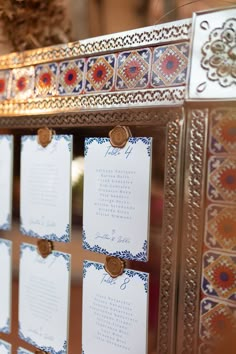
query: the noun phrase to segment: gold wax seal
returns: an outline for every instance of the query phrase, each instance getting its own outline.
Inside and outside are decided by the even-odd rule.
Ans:
[[[45,258],[50,254],[51,254],[53,249],[53,245],[52,241],[47,240],[43,239],[41,239],[37,241],[38,251],[43,258]]]
[[[46,127],[44,128],[37,129],[39,130],[37,131],[38,137],[38,143],[43,147],[45,147],[51,142],[54,131]]]
[[[122,274],[123,274],[125,263],[125,262],[118,258],[111,256],[107,256],[106,259],[105,265],[105,269],[109,275],[113,278],[115,278]]]
[[[128,140],[131,135],[130,129],[128,127],[122,126],[116,126],[109,132],[110,142],[113,147],[122,148],[125,146]]]

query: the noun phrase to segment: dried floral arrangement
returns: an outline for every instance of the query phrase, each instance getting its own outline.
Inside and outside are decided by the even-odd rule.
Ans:
[[[16,51],[20,51],[58,44],[67,42],[71,40],[70,35],[70,25],[65,5],[63,0],[0,0],[0,21],[2,25],[5,39],[10,42],[12,48]]]

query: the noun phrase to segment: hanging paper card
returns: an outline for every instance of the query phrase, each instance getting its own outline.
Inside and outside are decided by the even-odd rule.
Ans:
[[[60,252],[54,251],[44,259],[39,255],[35,246],[27,244],[21,244],[20,269],[19,304],[19,334],[20,338],[33,345],[52,354],[67,354],[68,330],[68,314],[70,282],[70,255]]]
[[[104,269],[103,264],[85,261],[83,275],[83,308],[82,331],[82,354],[102,354],[106,353],[119,354],[147,354],[147,325],[148,303],[148,290],[149,274],[126,269],[122,275],[114,279],[109,276]]]
[[[12,256],[12,242],[4,239],[0,239],[0,296],[0,332],[5,333],[10,333],[11,321],[10,322],[11,314],[11,281],[12,277],[11,274],[12,268],[11,264]]]
[[[87,138],[85,141],[85,164],[84,187],[83,233],[83,247],[91,251],[98,252],[123,258],[143,261],[147,261],[148,257],[148,249],[147,245],[149,232],[149,215],[150,193],[151,163],[152,138],[130,138],[124,148],[114,148],[110,143],[110,138]]]
[[[37,136],[23,136],[21,148],[21,200],[20,204],[21,222],[21,232],[26,235],[34,237],[44,238],[50,240],[68,242],[70,238],[71,210],[71,170],[72,148],[72,135],[54,135],[51,141],[45,148],[38,143]]]
[[[7,342],[0,339],[0,354],[11,354],[11,344]]]
[[[9,135],[0,135],[0,199],[1,203],[0,210],[0,229],[5,230],[9,230],[11,227],[12,202],[12,186],[13,164],[13,136]]]

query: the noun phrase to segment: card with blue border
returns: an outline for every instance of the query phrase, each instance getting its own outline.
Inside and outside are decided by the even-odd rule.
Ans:
[[[8,240],[0,238],[0,289],[1,287],[0,296],[0,332],[3,333],[9,334],[11,329],[11,294],[12,272],[12,242]]]
[[[104,268],[103,264],[88,261],[84,261],[83,274],[83,305],[82,328],[82,354],[102,354],[106,353],[119,354],[124,354],[128,353],[137,354],[147,354],[147,329],[149,281],[149,274],[143,272],[125,269],[124,273],[116,278],[111,278]]]
[[[150,197],[152,138],[144,137],[135,138],[131,136],[124,148],[116,148],[111,145],[109,138],[85,138],[85,153],[84,197],[83,212],[83,247],[88,250],[127,259],[141,261],[148,261],[148,255],[149,221]]]
[[[12,208],[12,189],[13,167],[13,135],[0,135],[0,172],[1,170],[0,177],[0,198],[1,202],[0,211],[0,230],[8,230],[11,228]]]
[[[19,337],[26,342],[38,348],[51,354],[66,354],[68,349],[69,309],[70,288],[71,266],[71,256],[65,253],[54,251],[45,258],[42,258],[35,246],[26,243],[22,243],[20,251],[20,272],[19,295]]]
[[[73,139],[72,135],[53,135],[52,141],[46,147],[42,147],[38,142],[36,134],[32,136],[23,136],[21,142],[21,179],[20,190],[21,194],[20,207],[21,224],[20,229],[22,234],[34,237],[42,238],[54,241],[70,242],[71,216],[71,173],[72,151],[72,143]]]

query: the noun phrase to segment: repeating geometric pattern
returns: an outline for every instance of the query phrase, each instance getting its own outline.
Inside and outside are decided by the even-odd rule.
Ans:
[[[11,87],[11,97],[15,99],[25,99],[31,97],[33,93],[34,87],[34,67],[29,67],[27,68],[17,69],[13,69],[12,71],[12,75],[11,80],[12,78]]]
[[[57,77],[58,67],[56,63],[52,63],[50,64],[40,65],[35,68],[35,92],[37,96],[55,95],[56,94],[57,82]]]
[[[216,249],[223,249],[229,251],[236,251],[236,206],[226,206],[226,207],[219,205],[211,204],[207,209],[206,214],[205,243],[209,248]]]
[[[151,83],[153,87],[162,86],[168,86],[185,84],[186,78],[188,60],[189,48],[189,44],[187,43],[178,44],[169,46],[158,47],[154,49],[153,55],[152,74]]]
[[[114,80],[115,57],[115,55],[103,55],[105,56],[95,57],[89,58],[87,62],[85,89],[86,92],[101,91],[109,91],[113,88]]]
[[[212,251],[208,251],[203,256],[202,282],[202,290],[206,295],[211,296],[216,296],[227,300],[236,301],[236,255],[223,253],[217,253]]]
[[[0,71],[0,100],[2,100],[7,99],[8,95],[9,87],[9,80],[10,72],[7,70],[3,71]]]
[[[236,323],[235,319],[236,313],[236,307],[232,305],[232,306],[227,305],[226,303],[215,300],[208,298],[206,298],[201,301],[200,310],[200,335],[201,339],[206,341],[210,341],[218,339],[223,339],[226,334],[231,332],[231,331],[236,329]]]
[[[148,86],[149,82],[150,65],[151,53],[149,49],[145,49],[141,50],[121,53],[118,56],[116,84],[116,89],[120,90],[124,89],[145,88]]]
[[[58,90],[60,95],[77,94],[78,94],[82,91],[83,87],[84,68],[85,64],[84,63],[84,59],[77,59],[79,60],[66,61],[61,63],[59,67],[59,77]]]
[[[220,110],[216,110],[212,115],[210,122],[210,135],[209,146],[212,153],[236,153],[236,110],[227,110],[222,109]]]
[[[236,203],[236,158],[231,158],[213,157],[209,159],[208,170],[208,196],[210,200],[215,201],[223,201],[232,203]]]

